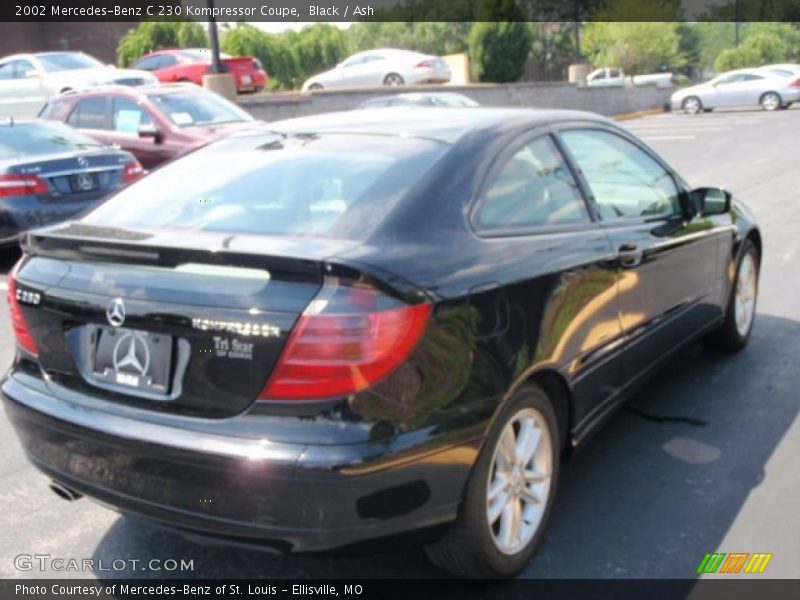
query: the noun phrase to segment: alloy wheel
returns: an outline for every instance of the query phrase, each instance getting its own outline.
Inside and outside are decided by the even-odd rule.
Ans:
[[[757,291],[757,268],[752,253],[748,252],[743,258],[739,268],[736,286],[735,299],[735,320],[738,333],[743,337],[747,335],[752,325],[754,319]]]
[[[765,110],[769,111],[773,111],[777,109],[781,106],[781,101],[778,95],[770,92],[764,95],[761,101],[761,105]]]
[[[698,113],[701,109],[701,105],[699,99],[695,97],[689,97],[684,100],[683,105],[683,111],[689,114],[694,114]]]
[[[400,75],[394,73],[390,73],[392,74],[387,75],[384,80],[384,84],[388,86],[398,86],[403,85],[404,81]]]
[[[553,463],[553,453],[549,427],[543,415],[535,409],[525,408],[516,413],[507,423],[498,440],[492,460],[486,498],[486,515],[492,539],[498,550],[504,554],[511,555],[522,551],[533,538],[541,524],[549,496]]]

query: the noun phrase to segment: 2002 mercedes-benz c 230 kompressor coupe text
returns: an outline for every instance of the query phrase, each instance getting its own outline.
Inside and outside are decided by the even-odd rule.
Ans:
[[[608,416],[655,366],[692,339],[730,351],[745,346],[753,323],[762,240],[749,212],[720,188],[691,189],[652,150],[605,118],[582,112],[469,108],[351,112],[273,123],[270,132],[244,133],[215,143],[144,177],[78,220],[29,233],[9,282],[9,301],[19,352],[1,388],[5,407],[27,454],[63,494],[82,494],[194,536],[297,552],[324,550],[399,534],[423,535],[433,562],[457,575],[507,577],[521,571],[539,543],[554,499],[563,457]]]

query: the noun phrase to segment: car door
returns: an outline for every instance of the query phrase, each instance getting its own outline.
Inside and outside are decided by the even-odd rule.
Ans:
[[[149,110],[131,99],[121,96],[112,96],[111,101],[111,128],[107,137],[110,142],[135,155],[145,169],[151,169],[172,157],[175,150],[168,144],[164,143],[163,132],[159,135],[143,137],[138,134],[141,127],[157,128],[157,120]]]
[[[78,101],[67,118],[66,123],[104,144],[113,144],[110,135],[110,119],[108,103],[108,98],[104,96],[89,96]]]
[[[744,80],[744,74],[732,74],[714,84],[715,95],[714,107],[728,107],[741,106],[745,104],[746,90],[747,86]]]
[[[622,132],[610,128],[577,126],[561,130],[560,137],[578,169],[596,211],[616,253],[621,323],[626,336],[626,348],[623,358],[623,378],[628,382],[636,379],[671,351],[720,315],[720,310],[714,297],[718,259],[720,230],[712,221],[691,215],[685,190],[670,169],[650,151]]]
[[[525,134],[503,152],[490,173],[480,199],[471,214],[472,228],[487,242],[484,259],[495,265],[496,287],[481,286],[471,294],[471,302],[480,314],[484,343],[495,345],[489,356],[506,356],[504,367],[517,377],[543,366],[559,369],[569,382],[575,402],[575,422],[581,421],[608,403],[619,389],[621,360],[619,353],[622,338],[613,251],[604,232],[592,218],[574,174],[549,131],[539,130]]]
[[[743,74],[741,86],[740,105],[745,106],[758,106],[762,94],[767,91],[774,91],[774,89],[768,89],[769,86],[767,78],[754,73]]]
[[[163,54],[158,58],[160,58],[156,74],[160,81],[166,82],[177,81],[183,78],[183,66],[174,55],[168,54]]]

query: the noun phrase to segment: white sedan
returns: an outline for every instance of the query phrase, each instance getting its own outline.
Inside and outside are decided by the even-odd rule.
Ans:
[[[717,108],[759,106],[768,111],[789,107],[794,102],[800,100],[800,79],[783,75],[763,69],[742,69],[723,73],[708,82],[682,89],[674,93],[671,98],[672,110],[682,110],[687,113],[692,114]]]
[[[450,68],[442,58],[406,50],[386,49],[378,49],[358,53],[348,58],[331,70],[319,74],[307,80],[303,85],[303,90],[317,90],[335,88],[385,85],[396,86],[407,84],[438,83],[447,83],[451,77]]]
[[[0,116],[28,117],[35,116],[47,100],[56,94],[110,84],[129,85],[158,84],[158,80],[150,73],[141,70],[121,69],[106,65],[86,54],[78,52],[46,52],[42,53],[18,54],[0,58]]]

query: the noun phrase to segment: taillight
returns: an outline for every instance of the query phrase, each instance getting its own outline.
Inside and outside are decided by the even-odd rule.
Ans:
[[[800,79],[796,79],[795,81],[790,84],[790,87],[800,87]]]
[[[0,197],[15,196],[20,196],[34,194],[41,194],[49,192],[49,187],[43,179],[35,175],[22,175],[13,174],[9,175],[0,175]]]
[[[17,294],[18,294],[17,281],[16,276],[22,261],[19,261],[9,275],[7,281],[8,285],[7,302],[10,312],[12,327],[14,331],[18,344],[23,348],[34,355],[38,355],[38,349],[29,331],[22,312]]]
[[[415,68],[432,68],[432,65],[433,66],[431,62],[427,60],[424,60],[415,65]]]
[[[134,159],[133,161],[126,163],[124,168],[123,175],[123,181],[128,182],[132,181],[140,177],[144,174],[144,170],[142,166],[138,161],[139,160]]]
[[[358,284],[345,285],[334,279],[327,279],[321,291],[298,320],[266,386],[259,396],[260,400],[317,400],[353,394],[377,383],[395,370],[409,357],[424,333],[431,311],[431,304],[406,305],[392,299],[369,286]]]

